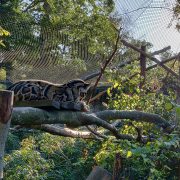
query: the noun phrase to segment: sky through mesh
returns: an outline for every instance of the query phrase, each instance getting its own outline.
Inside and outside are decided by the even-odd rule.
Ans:
[[[9,75],[9,77],[13,82],[24,79],[41,79],[50,81],[56,83],[63,83],[71,79],[78,78],[82,78],[91,73],[99,70],[101,62],[105,59],[97,55],[93,55],[84,50],[89,42],[83,41],[78,41],[73,45],[71,50],[68,49],[69,42],[68,41],[67,35],[63,34],[57,29],[49,28],[51,27],[44,28],[45,34],[42,38],[35,38],[39,36],[36,33],[33,40],[29,38],[31,31],[30,32],[31,24],[24,22],[14,23],[12,17],[2,17],[2,27],[7,27],[10,32],[16,29],[16,33],[11,33],[11,41],[17,41],[16,46],[11,50],[0,50],[0,61],[3,63],[13,63],[13,69]],[[125,29],[128,30],[133,37],[142,40],[144,39],[150,42],[154,45],[154,50],[162,49],[166,46],[171,45],[173,52],[175,53],[179,52],[180,46],[180,34],[175,30],[173,25],[169,28],[167,28],[172,19],[172,10],[174,6],[174,1],[166,0],[168,1],[161,0],[157,1],[149,0],[144,1],[142,0],[115,0],[116,5],[116,9],[123,19]],[[74,51],[78,52],[76,58],[72,58],[69,51]],[[59,45],[56,43],[48,44],[48,39],[55,42],[59,41]],[[40,48],[45,44],[43,50]]]

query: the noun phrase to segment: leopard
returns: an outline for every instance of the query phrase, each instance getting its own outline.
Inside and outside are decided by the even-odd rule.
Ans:
[[[51,106],[59,110],[66,110],[85,111],[85,112],[89,111],[87,104],[85,102],[85,98],[90,87],[90,83],[85,82],[81,79],[73,79],[75,80],[71,80],[66,83],[62,84],[55,84],[47,81],[41,80],[22,80],[17,82],[13,84],[9,87],[6,89],[14,92],[14,102],[27,101],[34,101],[49,100],[52,102]]]

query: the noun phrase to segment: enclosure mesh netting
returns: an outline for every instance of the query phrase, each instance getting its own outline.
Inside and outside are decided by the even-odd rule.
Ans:
[[[82,61],[70,57],[68,37],[61,33],[60,29],[57,29],[49,27],[44,28],[45,34],[40,40],[38,33],[34,33],[34,38],[29,38],[30,34],[30,28],[34,28],[35,25],[31,25],[26,22],[19,22],[14,23],[14,20],[2,14],[1,17],[1,26],[6,28],[10,33],[16,28],[16,32],[11,34],[10,38],[12,42],[16,42],[14,46],[8,50],[0,49],[0,59],[1,65],[4,63],[11,63],[12,69],[8,75],[8,77],[12,82],[24,79],[41,79],[51,81],[55,83],[62,83],[75,78],[82,78],[91,73],[99,70],[101,61],[105,60],[98,55],[93,55],[84,50],[86,42],[77,41],[71,48],[71,51],[77,51],[77,55]],[[115,0],[115,9],[121,16],[123,23],[123,29],[129,32],[132,37],[141,40],[145,40],[152,43],[154,46],[154,51],[165,47],[171,45],[173,53],[178,53],[180,48],[180,34],[176,31],[172,22],[173,12],[173,8],[175,4],[175,1],[171,0]],[[42,51],[42,44],[46,46]],[[60,44],[57,46],[57,40]],[[49,41],[56,43],[49,43]],[[100,63],[94,63],[98,61]]]

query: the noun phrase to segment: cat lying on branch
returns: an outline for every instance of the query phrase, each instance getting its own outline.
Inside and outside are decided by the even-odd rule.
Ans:
[[[52,102],[52,106],[56,108],[57,109],[74,110],[79,111],[88,111],[87,105],[84,101],[84,99],[89,88],[90,88],[90,84],[85,82],[84,81],[80,79],[75,79],[77,80],[72,80],[64,84],[54,84],[46,81],[40,80],[23,80],[16,83],[15,83],[8,88],[8,90],[14,91],[14,102],[27,101],[51,100]]]

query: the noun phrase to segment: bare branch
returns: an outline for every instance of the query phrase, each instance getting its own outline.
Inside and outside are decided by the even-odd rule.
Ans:
[[[133,10],[131,11],[126,12],[122,14],[119,15],[126,15],[140,10],[145,9],[165,9],[170,11],[174,11],[170,8],[161,6],[154,6],[152,7],[148,6],[144,6],[146,7],[141,7]]]
[[[99,98],[108,91],[106,90],[103,91],[99,93],[89,100],[89,103],[91,103]]]
[[[88,123],[94,124],[98,126],[100,126],[108,130],[118,139],[122,139],[135,140],[135,137],[131,136],[133,135],[119,134],[119,133],[115,126],[112,125],[98,117],[94,114],[85,114],[85,113],[81,115],[85,116],[83,120],[83,117],[81,121],[85,121],[84,120],[87,122],[88,120]]]
[[[160,64],[163,64],[167,63],[175,59],[177,59],[180,53],[179,54],[171,57],[160,62]],[[128,81],[139,74],[140,73],[136,73],[132,75],[127,79],[122,82],[127,82]],[[146,71],[150,70],[158,66],[159,64],[155,64],[146,68]],[[169,71],[168,70],[168,72],[169,72]]]
[[[33,0],[35,1],[31,1],[33,2],[29,4],[25,10],[23,10],[24,13],[28,11],[28,10],[33,8],[39,3],[44,1],[42,0]]]
[[[103,138],[107,138],[108,137],[104,135],[99,132],[94,130],[89,126],[87,126],[87,128],[90,132],[99,137],[105,139]]]
[[[93,133],[84,131],[80,131],[72,130],[68,128],[64,128],[51,125],[47,124],[43,124],[41,125],[32,125],[27,127],[29,128],[38,129],[49,133],[55,135],[57,135],[67,137],[77,138],[90,139],[95,139],[99,140],[101,138],[96,137]]]
[[[180,53],[177,55],[173,56],[170,58],[164,60],[159,63],[161,64],[167,63],[175,59],[177,59],[180,54]],[[160,64],[155,64],[146,68],[146,71],[150,70],[158,66]],[[140,73],[136,73],[132,75],[127,79],[125,81],[124,79],[123,83],[128,81],[139,74]],[[168,72],[169,72],[169,71],[168,70]]]
[[[151,56],[157,55],[166,51],[172,48],[170,47],[172,46],[169,46],[165,47],[162,49],[155,51],[152,53],[151,52]]]
[[[100,73],[94,85],[91,95],[89,97],[88,102],[88,104],[90,100],[99,82],[106,68],[109,64],[114,58],[118,49],[118,45],[120,38],[120,33],[121,27],[118,32],[118,33],[114,49],[112,53],[108,59],[106,61],[104,65],[101,69]]]

